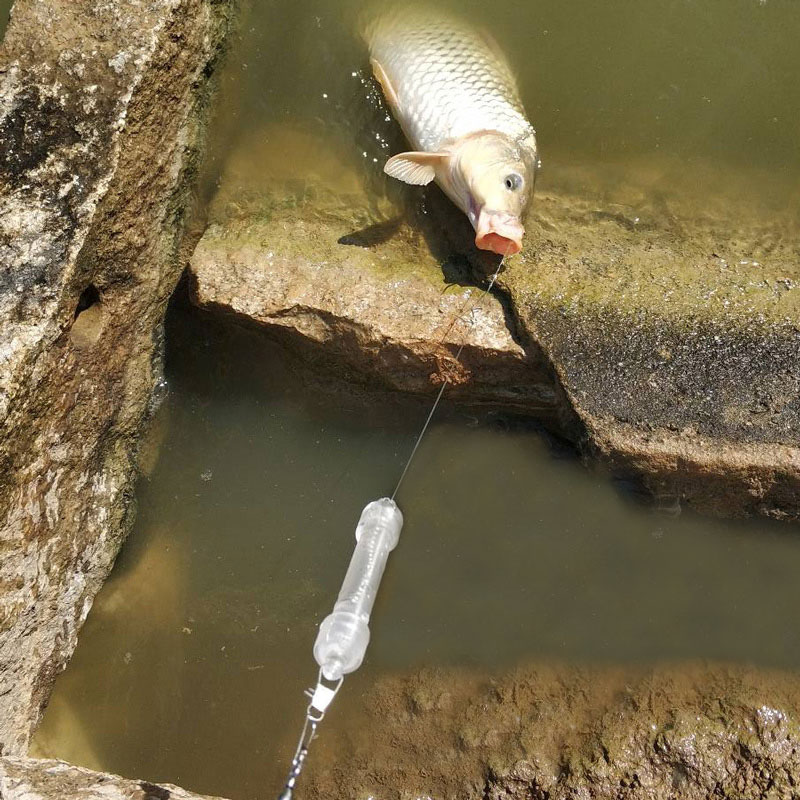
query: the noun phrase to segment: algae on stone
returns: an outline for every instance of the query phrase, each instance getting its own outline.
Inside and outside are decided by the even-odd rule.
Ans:
[[[612,203],[586,179],[581,197],[565,190],[540,193],[536,200],[528,248],[501,278],[523,340],[540,349],[554,366],[567,397],[585,427],[585,443],[618,473],[639,480],[653,493],[671,494],[703,510],[730,515],[759,514],[796,520],[800,514],[800,249],[796,211],[766,208],[755,199],[732,206],[731,193],[697,199],[686,189],[671,197],[640,195],[627,186]]]
[[[301,131],[274,126],[261,131],[232,153],[209,212],[209,225],[193,255],[190,267],[192,298],[198,305],[237,316],[289,341],[305,355],[355,379],[410,392],[436,392],[445,369],[458,380],[453,393],[465,400],[544,410],[554,404],[549,384],[508,331],[501,304],[475,287],[448,282],[426,241],[387,199],[374,201],[342,156]],[[460,368],[452,357],[464,345]],[[270,147],[281,145],[279,161]],[[286,161],[298,166],[287,173]]]

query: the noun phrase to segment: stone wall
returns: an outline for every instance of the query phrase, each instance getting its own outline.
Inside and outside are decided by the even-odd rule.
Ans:
[[[0,753],[24,754],[54,679],[71,656],[79,630],[130,526],[138,437],[159,381],[162,325],[166,304],[182,270],[179,254],[191,181],[195,173],[211,74],[222,45],[230,4],[213,0],[155,0],[143,4],[69,0],[18,0],[0,52],[0,281]]]

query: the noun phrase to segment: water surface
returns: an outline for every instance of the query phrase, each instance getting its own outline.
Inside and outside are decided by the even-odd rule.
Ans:
[[[634,168],[658,189],[716,193],[733,179],[735,190],[769,201],[776,210],[797,199],[800,188],[800,51],[800,15],[794,0],[693,0],[594,2],[590,0],[540,0],[534,3],[447,0],[436,7],[450,7],[490,33],[506,54],[519,79],[524,104],[537,131],[544,165],[540,186],[557,185],[561,172],[579,165],[628,172]],[[364,9],[357,0],[333,4],[324,0],[289,3],[275,0],[253,4],[227,70],[219,139],[226,152],[237,139],[275,121],[300,121],[318,130],[323,139],[345,141],[353,159],[369,166],[375,156],[382,162],[387,154],[375,143],[376,119],[365,100],[364,80],[369,74],[366,50],[357,33]],[[700,165],[705,172],[700,187],[695,169]]]
[[[317,625],[332,606],[354,544],[353,529],[364,504],[391,492],[427,411],[427,404],[403,403],[384,395],[328,394],[283,351],[250,332],[205,325],[193,314],[175,312],[168,328],[169,393],[154,429],[161,453],[153,472],[139,484],[137,525],[85,625],[73,660],[59,681],[36,743],[42,752],[125,775],[172,782],[206,793],[238,798],[264,797],[281,782],[305,701],[301,692],[316,675],[311,650]],[[701,658],[800,669],[800,634],[793,618],[800,601],[800,536],[787,525],[714,521],[685,513],[677,517],[642,507],[536,430],[499,415],[445,408],[438,417],[397,497],[407,520],[399,548],[393,553],[374,615],[372,643],[365,664],[336,702],[346,708],[326,721],[326,737],[333,737],[362,690],[383,675],[427,665],[471,665],[501,668],[529,659],[612,664],[657,662]]]
[[[4,35],[7,25],[8,25],[10,12],[13,5],[14,0],[0,0],[0,41]]]

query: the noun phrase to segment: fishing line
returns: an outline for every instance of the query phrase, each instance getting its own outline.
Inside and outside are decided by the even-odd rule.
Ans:
[[[355,532],[356,546],[333,610],[321,623],[313,651],[319,670],[316,687],[307,691],[310,701],[306,709],[305,720],[286,782],[278,800],[292,800],[297,782],[306,760],[309,746],[317,734],[317,728],[341,686],[345,675],[355,671],[362,663],[370,638],[368,623],[373,605],[389,554],[396,547],[403,525],[403,515],[394,500],[434,416],[445,390],[452,379],[441,364],[438,372],[441,386],[408,458],[392,495],[369,503],[363,510]],[[445,340],[458,321],[481,304],[494,285],[508,253],[501,259],[486,288],[475,299],[470,296],[450,323],[438,343],[439,348],[443,347]],[[467,342],[463,340],[454,355],[454,362],[458,365]]]
[[[433,417],[443,395],[445,389],[449,384],[447,377],[443,376],[441,386],[425,422],[418,436],[403,470],[392,494],[390,499],[394,500]],[[457,322],[467,313],[477,308],[491,290],[505,261],[505,256],[503,256],[486,289],[480,294],[478,298],[470,303],[471,298],[465,303],[461,310],[453,319],[440,340],[439,345],[443,345],[446,338]],[[458,363],[467,343],[462,341],[453,359]]]

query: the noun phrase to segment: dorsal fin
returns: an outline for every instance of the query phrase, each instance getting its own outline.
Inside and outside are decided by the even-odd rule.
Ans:
[[[381,86],[385,97],[390,107],[396,115],[400,113],[400,106],[397,94],[388,76],[383,67],[377,59],[371,57],[370,62],[374,76]]]

